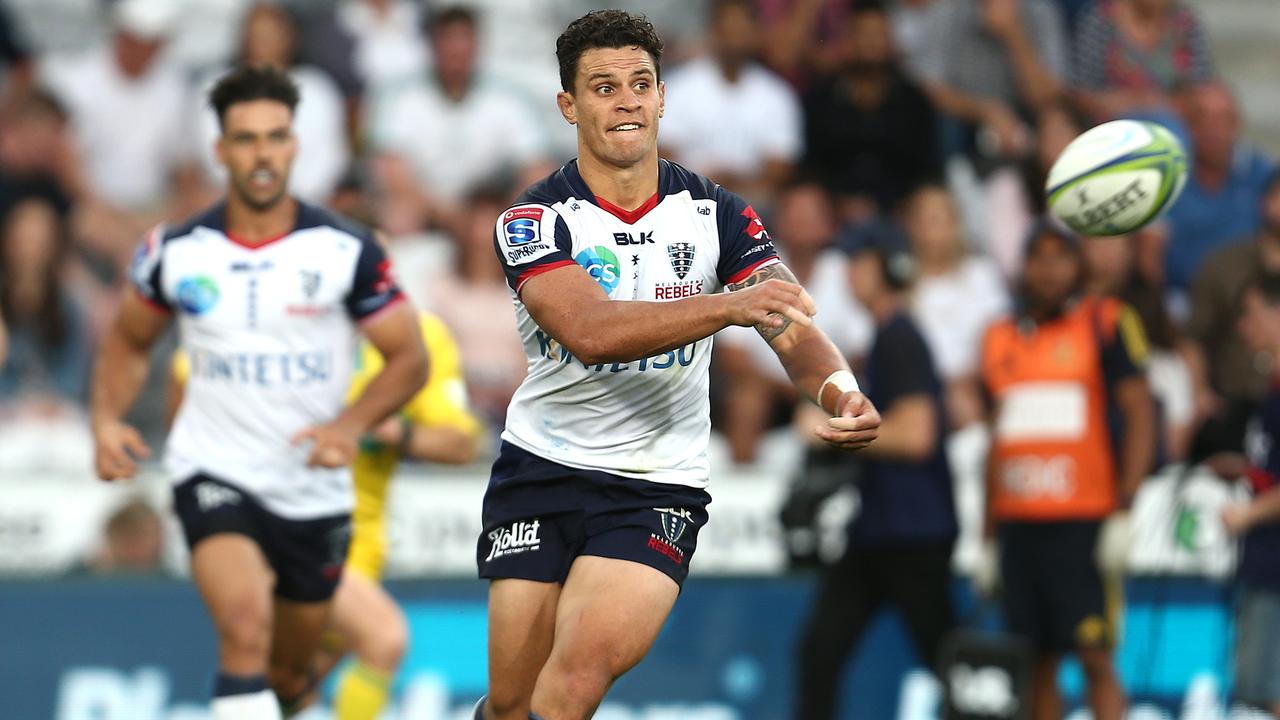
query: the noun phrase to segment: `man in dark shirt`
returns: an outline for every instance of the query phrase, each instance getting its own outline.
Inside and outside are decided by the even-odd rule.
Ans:
[[[876,332],[864,377],[867,395],[875,400],[883,418],[877,443],[863,451],[859,512],[851,524],[847,552],[826,574],[799,650],[799,694],[794,718],[812,720],[835,718],[838,683],[844,663],[870,621],[886,604],[897,608],[904,619],[922,665],[933,666],[942,639],[955,623],[949,595],[950,561],[957,530],[950,469],[945,454],[946,428],[942,385],[921,332],[906,312],[904,294],[913,276],[913,262],[900,231],[877,222],[845,237],[841,247],[849,254],[849,274],[856,298],[874,317]]]
[[[1244,538],[1237,575],[1241,593],[1238,614],[1238,639],[1235,695],[1238,700],[1266,710],[1280,718],[1280,441],[1280,375],[1273,372],[1270,387],[1256,414],[1245,444],[1249,451],[1249,464],[1241,467],[1256,495],[1251,504],[1226,508],[1223,513],[1223,521],[1229,531]],[[1274,356],[1280,354],[1280,279],[1272,276],[1255,280],[1244,293],[1240,332],[1252,350]]]
[[[847,219],[864,219],[875,211],[888,212],[917,185],[941,173],[935,111],[921,89],[906,78],[899,68],[887,13],[879,3],[865,3],[854,9],[848,22],[846,59],[841,73],[819,80],[804,97],[806,154],[802,166],[839,197],[842,215]]]

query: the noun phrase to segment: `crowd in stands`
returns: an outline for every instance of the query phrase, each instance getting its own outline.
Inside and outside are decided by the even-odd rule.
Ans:
[[[1043,180],[1058,151],[1083,128],[1114,117],[1154,118],[1175,130],[1194,156],[1187,189],[1166,220],[1130,237],[1085,240],[1092,293],[1121,297],[1139,312],[1155,352],[1148,371],[1160,405],[1168,458],[1183,455],[1195,422],[1232,403],[1260,399],[1272,372],[1234,330],[1243,282],[1280,269],[1280,195],[1272,159],[1243,138],[1237,100],[1214,66],[1204,25],[1183,0],[637,0],[619,4],[650,15],[669,44],[663,70],[667,96],[660,137],[663,154],[743,195],[758,209],[785,259],[818,301],[818,322],[856,364],[869,353],[874,324],[857,299],[837,241],[871,222],[893,222],[904,234],[916,269],[905,300],[928,343],[944,388],[948,425],[960,430],[984,419],[977,355],[986,326],[1012,308],[1026,234],[1043,210]],[[567,21],[595,5],[584,0],[425,2],[406,0],[99,0],[10,1],[0,16],[0,300],[6,339],[0,346],[0,438],[13,424],[48,423],[51,433],[82,421],[92,350],[121,290],[129,258],[148,227],[182,217],[216,200],[222,178],[211,149],[218,128],[203,95],[219,73],[239,62],[287,67],[302,91],[295,123],[301,149],[291,180],[292,192],[377,226],[388,236],[401,281],[415,303],[442,316],[459,339],[474,405],[496,432],[525,366],[503,278],[491,256],[492,219],[521,189],[574,155],[573,130],[557,115],[554,38]],[[796,400],[775,360],[751,332],[726,332],[717,347],[715,417],[736,461],[752,461],[762,433],[787,422]],[[163,435],[163,383],[157,375],[133,417],[153,440]]]

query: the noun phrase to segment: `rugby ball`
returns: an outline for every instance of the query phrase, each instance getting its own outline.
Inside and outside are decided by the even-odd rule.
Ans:
[[[1099,125],[1080,135],[1066,147],[1051,168],[1045,188],[1050,212],[1078,233],[1091,236],[1121,235],[1135,231],[1154,220],[1174,203],[1184,187],[1187,173],[1187,156],[1180,142],[1167,128],[1152,122],[1132,120],[1116,120]]]

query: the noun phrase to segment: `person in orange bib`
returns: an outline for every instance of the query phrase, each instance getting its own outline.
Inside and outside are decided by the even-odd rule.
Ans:
[[[1088,683],[1088,702],[1096,720],[1121,720],[1127,703],[1112,662],[1119,592],[1109,592],[1096,560],[1105,520],[1126,511],[1154,458],[1156,413],[1143,370],[1146,347],[1142,326],[1133,310],[1119,300],[1084,298],[1080,239],[1044,221],[1029,234],[1017,313],[989,328],[982,349],[981,372],[991,403],[991,447],[987,464],[987,532],[998,540],[1000,573],[1006,619],[1012,631],[1029,639],[1034,652],[1033,719],[1044,720],[1063,718],[1062,700],[1057,686],[1058,666],[1065,653],[1076,653]]]

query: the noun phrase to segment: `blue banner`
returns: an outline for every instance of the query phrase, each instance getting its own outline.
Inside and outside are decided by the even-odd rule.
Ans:
[[[0,717],[27,720],[205,720],[216,655],[213,630],[191,585],[175,580],[0,582],[0,613],[4,629],[0,654]],[[813,584],[808,578],[731,580],[691,579],[649,657],[618,683],[596,717],[603,720],[785,720],[790,718],[796,638],[809,610]],[[1148,718],[1203,718],[1210,708],[1218,708],[1228,686],[1231,632],[1226,592],[1223,587],[1193,580],[1131,582],[1119,665],[1126,688]],[[486,586],[476,580],[393,583],[391,588],[406,610],[413,636],[396,688],[394,718],[463,720],[486,685]],[[847,666],[843,717],[849,720],[921,720],[935,714],[939,689],[930,676],[919,669],[896,615],[887,612],[875,622]],[[1066,667],[1061,681],[1077,706],[1083,689],[1078,668]]]

